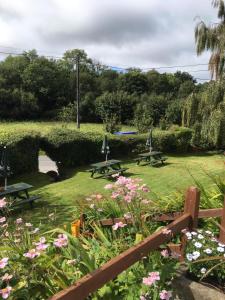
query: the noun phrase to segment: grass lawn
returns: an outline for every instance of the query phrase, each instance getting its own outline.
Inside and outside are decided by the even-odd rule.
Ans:
[[[47,132],[53,128],[55,128],[65,126],[65,123],[59,122],[44,122],[38,121],[36,122],[32,121],[28,121],[26,122],[1,122],[0,127],[0,131],[6,131],[23,130],[27,130],[27,129],[36,131],[42,134],[46,134]],[[85,124],[81,124],[80,131],[85,132],[95,132],[102,133],[104,132],[104,128],[103,124],[83,123]],[[71,123],[66,123],[66,128],[71,129],[77,129],[76,126],[76,122],[69,122]],[[132,127],[123,125],[122,130],[126,131],[131,130],[135,130]]]
[[[104,186],[108,181],[105,179],[91,179],[89,173],[84,171],[89,167],[85,167],[70,170],[69,179],[55,183],[50,183],[49,177],[45,174],[41,173],[25,175],[10,180],[10,183],[18,182],[22,181],[34,185],[33,193],[40,193],[43,199],[36,203],[34,209],[26,209],[15,212],[15,217],[23,217],[28,221],[37,225],[41,223],[48,227],[57,226],[61,227],[65,224],[73,220],[76,212],[76,204],[78,200],[85,200],[85,197],[96,192],[105,194]],[[206,187],[211,187],[212,183],[205,171],[224,176],[225,171],[224,162],[224,156],[213,154],[192,154],[188,155],[169,155],[168,163],[163,167],[138,166],[131,161],[124,159],[124,166],[129,168],[128,176],[142,178],[144,183],[148,184],[151,189],[151,197],[160,196],[166,196],[176,191],[184,192],[187,187],[194,184],[191,174]],[[57,212],[57,219],[54,224],[49,223],[48,213]]]

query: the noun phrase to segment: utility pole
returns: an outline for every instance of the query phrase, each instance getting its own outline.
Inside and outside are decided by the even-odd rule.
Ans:
[[[80,105],[80,60],[79,55],[77,55],[76,62],[76,92],[77,108],[77,129],[80,129],[80,113],[79,109]]]

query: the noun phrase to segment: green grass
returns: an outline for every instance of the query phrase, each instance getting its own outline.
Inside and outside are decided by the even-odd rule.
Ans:
[[[0,131],[8,131],[21,130],[25,130],[30,129],[28,130],[33,130],[42,134],[46,134],[47,132],[53,128],[55,128],[65,126],[65,123],[61,122],[41,122],[37,121],[37,122],[32,121],[30,121],[25,122],[1,122],[0,127]],[[95,132],[102,133],[104,132],[104,128],[103,124],[83,123],[85,124],[81,124],[80,131],[83,132]],[[71,122],[66,124],[67,128],[76,130],[77,129],[76,124],[76,122]],[[127,131],[125,130],[130,130],[132,127],[122,125],[122,130]]]
[[[35,186],[33,193],[40,193],[43,199],[38,201],[33,210],[28,208],[15,212],[15,217],[22,217],[36,224],[42,223],[49,224],[48,215],[54,211],[56,211],[57,218],[55,226],[61,226],[73,220],[76,210],[76,205],[78,201],[83,200],[89,195],[96,192],[107,193],[104,189],[104,185],[107,183],[107,179],[91,179],[89,173],[84,171],[89,167],[70,170],[69,178],[63,181],[56,183],[50,183],[49,177],[46,174],[40,173],[21,176],[10,180],[11,183],[24,181]],[[128,176],[142,178],[144,183],[148,184],[151,189],[151,197],[168,195],[176,191],[184,192],[187,187],[194,184],[191,174],[206,187],[211,188],[212,183],[205,171],[215,174],[224,175],[224,156],[213,154],[198,154],[194,155],[170,155],[166,165],[161,167],[138,166],[131,161],[126,160],[123,165],[129,168]]]

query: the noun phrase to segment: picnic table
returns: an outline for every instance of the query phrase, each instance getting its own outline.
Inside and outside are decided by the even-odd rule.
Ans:
[[[100,174],[100,177],[110,177],[115,174],[124,174],[122,173],[128,169],[126,168],[121,168],[121,161],[119,160],[109,160],[105,161],[96,163],[90,165],[92,169],[88,170],[91,172],[91,177],[93,178],[95,173]]]
[[[162,155],[163,153],[159,151],[150,151],[152,152],[143,153],[138,155],[138,158],[134,159],[136,160],[138,165],[139,165],[141,161],[145,161],[146,163],[151,165],[152,166],[159,164],[159,163],[164,164],[165,160],[167,160],[167,157],[163,157]]]
[[[18,206],[22,204],[29,203],[32,208],[33,206],[33,202],[41,197],[36,195],[30,196],[28,190],[33,187],[32,185],[25,183],[21,182],[21,183],[14,184],[12,185],[8,185],[6,189],[2,190],[0,193],[0,198],[5,196],[9,196],[12,200],[12,205],[10,206],[14,207]]]

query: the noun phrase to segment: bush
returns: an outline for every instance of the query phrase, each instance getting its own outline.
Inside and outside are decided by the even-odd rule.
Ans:
[[[77,131],[64,128],[60,129],[52,129],[42,140],[41,147],[53,161],[60,162],[65,167],[73,167],[86,164],[104,159],[104,157],[101,153],[101,147],[103,139],[103,134],[84,133]],[[189,148],[192,132],[190,129],[181,128],[171,131],[167,131],[153,130],[153,149],[160,150],[166,152],[185,152]],[[131,155],[133,153],[137,153],[147,150],[146,145],[147,134],[139,134],[141,135],[123,136],[121,137],[110,135],[108,137],[110,149],[110,157],[118,157]]]
[[[25,173],[38,171],[38,163],[39,141],[39,137],[36,132],[28,131],[20,131],[18,132],[0,132],[0,138],[2,146],[6,145],[8,150],[9,164],[14,175]]]

